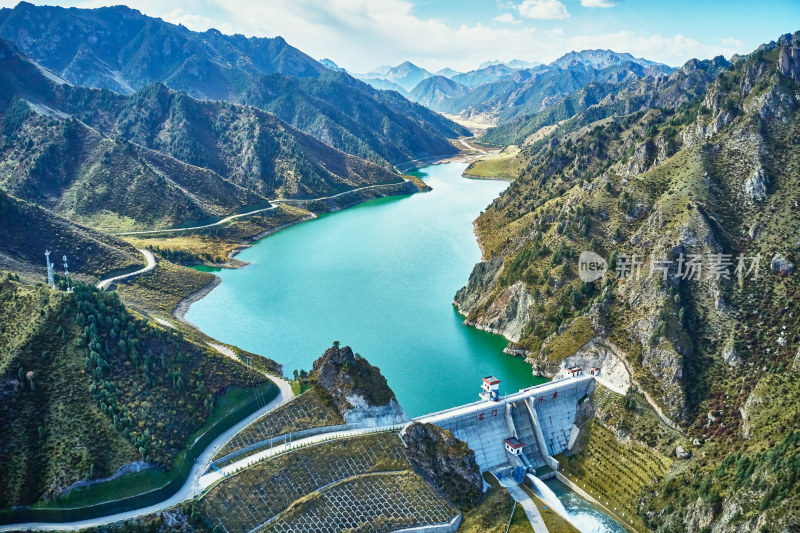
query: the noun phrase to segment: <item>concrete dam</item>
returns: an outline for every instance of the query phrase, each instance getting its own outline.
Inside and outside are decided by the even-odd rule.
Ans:
[[[466,442],[475,453],[477,462],[482,471],[495,471],[511,467],[521,474],[531,473],[540,477],[547,477],[558,469],[558,462],[552,457],[563,452],[572,445],[578,434],[578,428],[575,423],[579,402],[594,390],[595,375],[585,375],[576,370],[572,376],[528,388],[501,397],[499,393],[499,380],[491,376],[484,378],[479,401],[416,418],[415,421],[434,424],[450,431],[458,438]],[[592,369],[593,374],[600,369]]]

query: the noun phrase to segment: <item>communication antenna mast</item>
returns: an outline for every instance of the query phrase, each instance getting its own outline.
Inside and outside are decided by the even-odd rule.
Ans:
[[[50,251],[46,249],[45,253],[47,266],[47,282],[50,287],[55,290],[54,276],[53,271],[53,265],[49,259]]]
[[[67,286],[66,292],[71,294],[72,290],[69,275],[67,259],[67,255],[64,255],[63,258],[64,266],[64,270]]]

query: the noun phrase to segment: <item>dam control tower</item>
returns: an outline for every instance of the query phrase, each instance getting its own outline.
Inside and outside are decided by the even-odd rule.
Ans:
[[[480,399],[486,401],[499,401],[499,390],[500,380],[493,376],[487,376],[482,379],[482,389],[479,395]]]

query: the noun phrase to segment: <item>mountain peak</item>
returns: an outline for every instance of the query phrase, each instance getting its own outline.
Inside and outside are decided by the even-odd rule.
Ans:
[[[577,66],[581,66],[598,69],[602,69],[627,62],[632,62],[647,67],[665,67],[667,66],[656,62],[640,58],[636,58],[628,52],[619,53],[609,49],[587,49],[585,50],[568,52],[549,64],[549,66],[561,68],[567,68]]]
[[[328,68],[332,70],[342,72],[346,70],[340,67],[332,60],[328,58],[324,58],[319,60],[319,64],[320,63]]]
[[[405,91],[410,91],[422,80],[432,76],[430,72],[416,65],[409,61],[405,61],[394,67],[386,66],[382,66],[375,69],[366,74],[356,76],[365,81],[378,79],[386,82],[390,82],[400,87]]]

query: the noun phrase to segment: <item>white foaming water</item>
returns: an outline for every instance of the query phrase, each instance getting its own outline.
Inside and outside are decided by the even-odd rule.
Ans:
[[[550,487],[537,477],[532,474],[528,474],[528,477],[534,485],[534,492],[547,504],[554,510],[567,519],[571,516],[560,500]]]

